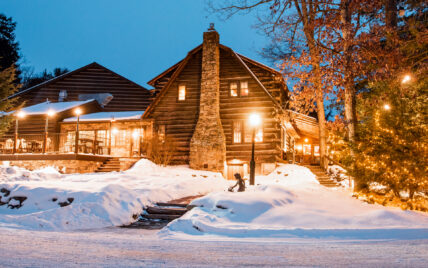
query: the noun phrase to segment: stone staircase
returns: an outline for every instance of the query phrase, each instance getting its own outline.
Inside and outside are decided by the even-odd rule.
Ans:
[[[100,172],[107,172],[120,171],[121,169],[121,164],[119,159],[117,158],[110,158],[104,162],[95,172],[99,173]]]
[[[139,216],[137,221],[129,225],[123,226],[121,227],[128,228],[153,229],[160,229],[167,225],[170,222],[184,215],[188,211],[194,207],[189,207],[189,203],[194,199],[201,197],[202,196],[189,196],[184,198],[183,198],[164,203],[160,202],[156,203],[154,206],[150,206],[144,209],[143,213]]]
[[[330,178],[330,177],[320,166],[312,165],[305,165],[305,167],[309,168],[313,174],[315,174],[317,179],[321,185],[325,186],[326,187],[336,187],[340,186],[337,182]]]

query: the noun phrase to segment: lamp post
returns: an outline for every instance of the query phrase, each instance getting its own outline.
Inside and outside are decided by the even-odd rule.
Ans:
[[[13,153],[14,155],[17,151],[18,135],[18,125],[19,119],[20,119],[24,118],[26,114],[25,113],[24,111],[19,111],[16,115],[15,130],[14,145],[13,149]]]
[[[255,183],[255,161],[254,157],[255,145],[255,134],[256,128],[260,125],[261,121],[260,115],[255,113],[254,113],[250,115],[249,119],[249,123],[252,127],[252,149],[250,165],[250,185],[254,185]]]
[[[83,111],[79,108],[76,108],[74,111],[75,115],[77,116],[76,127],[75,144],[75,154],[78,154],[79,136],[79,122],[80,116],[82,112]]]
[[[49,117],[53,117],[55,115],[55,111],[51,109],[49,109],[46,114],[45,128],[45,132],[43,146],[43,154],[47,153],[46,152],[47,146],[48,135],[48,131]]]

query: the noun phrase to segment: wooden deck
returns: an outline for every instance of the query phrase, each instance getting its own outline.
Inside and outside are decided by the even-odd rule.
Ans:
[[[103,162],[113,157],[112,156],[102,155],[77,154],[73,154],[69,153],[63,154],[60,153],[56,154],[41,154],[34,153],[30,154],[0,154],[0,161],[26,161],[49,160],[77,160],[90,161]]]

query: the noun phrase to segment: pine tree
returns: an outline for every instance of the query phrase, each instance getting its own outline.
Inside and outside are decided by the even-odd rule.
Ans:
[[[0,136],[9,128],[10,119],[8,116],[4,116],[4,112],[11,110],[13,108],[17,98],[11,100],[7,98],[18,91],[20,85],[16,85],[16,71],[14,66],[12,66],[0,72],[0,110],[2,114],[0,118]]]
[[[358,134],[360,138],[356,144],[355,167],[353,174],[357,182],[358,189],[366,189],[373,181],[387,187],[399,198],[401,190],[408,192],[410,198],[414,197],[415,192],[428,190],[428,178],[427,174],[428,168],[428,106],[426,101],[428,97],[428,79],[426,75],[405,83],[399,79],[377,82],[369,86],[370,90],[358,104],[359,114],[362,122]]]

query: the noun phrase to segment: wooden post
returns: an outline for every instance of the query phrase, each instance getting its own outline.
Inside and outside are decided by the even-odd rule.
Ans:
[[[95,130],[94,133],[93,145],[92,152],[94,156],[96,153],[97,136],[98,130]]]
[[[18,118],[16,118],[15,129],[14,145],[13,149],[13,153],[14,155],[17,151],[18,134]]]
[[[78,154],[79,138],[79,115],[77,115],[76,131],[75,138],[75,154]]]
[[[250,165],[250,185],[254,185],[255,183],[255,161],[254,157],[255,145],[255,133],[256,127],[253,127],[252,136],[252,151]]]
[[[46,118],[45,127],[45,132],[43,144],[43,154],[47,153],[46,152],[47,145],[48,131],[48,123],[49,117],[47,114]]]
[[[111,151],[112,139],[112,121],[110,121],[109,128],[109,141],[108,150],[108,154],[111,155]]]

